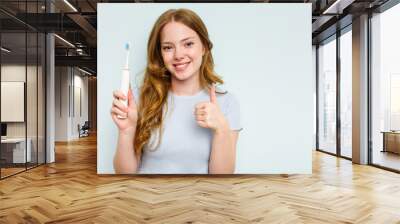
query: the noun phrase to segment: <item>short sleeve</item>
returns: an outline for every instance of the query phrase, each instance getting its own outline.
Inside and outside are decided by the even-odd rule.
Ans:
[[[236,97],[231,93],[227,93],[227,97],[226,101],[225,116],[228,121],[229,125],[231,130],[237,131],[241,131],[243,128],[241,123],[240,110],[240,106],[238,101]]]

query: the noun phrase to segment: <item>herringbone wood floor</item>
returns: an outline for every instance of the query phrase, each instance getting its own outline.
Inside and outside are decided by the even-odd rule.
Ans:
[[[314,151],[313,175],[251,175],[229,176],[98,176],[96,172],[96,138],[90,137],[74,142],[56,144],[56,163],[36,168],[4,180],[0,181],[0,223],[178,223],[373,223],[400,223],[400,175],[368,166],[353,165],[352,162]]]

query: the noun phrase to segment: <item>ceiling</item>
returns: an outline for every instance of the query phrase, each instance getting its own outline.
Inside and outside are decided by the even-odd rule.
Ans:
[[[0,5],[0,27],[2,31],[2,45],[7,42],[9,47],[19,50],[23,53],[26,39],[22,38],[27,28],[28,31],[51,32],[55,32],[60,38],[55,38],[56,51],[56,65],[61,65],[78,66],[96,72],[97,36],[97,3],[132,3],[155,2],[159,3],[172,2],[181,2],[183,1],[159,0],[152,1],[148,0],[47,0],[47,8],[46,5],[46,0],[36,0],[32,1],[18,0],[1,0]],[[317,44],[333,34],[339,29],[351,24],[352,18],[368,10],[373,10],[389,0],[252,0],[248,1],[234,0],[229,1],[219,0],[215,0],[199,1],[193,0],[184,2],[233,3],[241,3],[245,2],[262,3],[312,3],[312,30],[313,44]],[[36,47],[35,43],[29,43],[26,52],[31,52]],[[61,39],[67,40],[70,44],[67,43]]]

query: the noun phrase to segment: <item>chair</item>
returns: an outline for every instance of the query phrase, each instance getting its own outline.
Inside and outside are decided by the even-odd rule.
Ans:
[[[87,137],[89,135],[89,131],[90,127],[89,121],[85,121],[85,122],[80,128],[80,125],[78,124],[79,138],[83,137]]]

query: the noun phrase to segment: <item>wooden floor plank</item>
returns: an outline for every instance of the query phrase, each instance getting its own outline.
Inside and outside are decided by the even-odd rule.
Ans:
[[[313,152],[313,175],[265,175],[207,176],[185,175],[132,176],[126,175],[104,176],[96,175],[96,139],[94,135],[77,141],[56,144],[56,163],[42,166],[0,181],[0,223],[386,223],[400,223],[400,175],[369,166],[356,165],[347,160],[341,159],[319,152]]]

